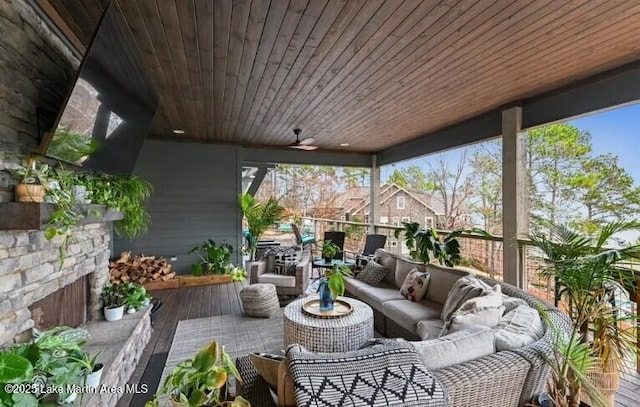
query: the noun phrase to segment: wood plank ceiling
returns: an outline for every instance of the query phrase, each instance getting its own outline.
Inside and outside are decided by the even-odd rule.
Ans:
[[[304,136],[314,136],[322,149],[373,152],[436,130],[512,102],[563,86],[600,72],[640,59],[640,2],[634,0],[270,0],[143,0],[118,3],[161,99],[151,132],[153,138],[241,144],[253,146],[284,146],[295,140],[291,129],[301,126]],[[79,42],[86,46],[108,0],[37,0],[66,25]],[[176,127],[186,130],[182,136],[171,134]]]

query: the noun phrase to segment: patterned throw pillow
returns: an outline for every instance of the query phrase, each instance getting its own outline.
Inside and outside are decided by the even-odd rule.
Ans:
[[[300,345],[291,345],[286,352],[295,392],[296,404],[312,407],[331,406],[370,406],[375,407],[402,406],[443,407],[447,405],[446,395],[441,384],[423,364],[420,356],[411,343],[389,342],[349,352],[334,353],[311,353]]]
[[[479,325],[491,328],[495,326],[500,322],[504,309],[502,302],[501,286],[497,284],[491,289],[483,293],[481,296],[469,299],[458,308],[452,315],[449,321],[446,321],[443,330],[443,334],[461,331],[472,325]]]
[[[454,312],[467,300],[481,295],[486,291],[490,290],[491,287],[474,276],[466,276],[457,280],[449,292],[441,314],[441,319],[446,322],[449,321]]]
[[[294,276],[296,272],[297,261],[282,260],[276,260],[275,263],[274,273],[277,274],[290,276]]]
[[[383,280],[388,270],[385,267],[374,260],[368,262],[363,271],[362,271],[354,277],[358,280],[364,282],[372,286],[378,286]]]
[[[413,302],[419,301],[423,299],[428,287],[430,276],[428,273],[418,271],[417,269],[413,269],[406,277],[401,287],[400,292],[404,297]]]
[[[268,249],[261,258],[266,261],[266,271],[271,273],[284,274],[285,268],[283,267],[287,261],[298,262],[300,253],[295,246],[279,246]],[[276,267],[280,264],[280,268]]]

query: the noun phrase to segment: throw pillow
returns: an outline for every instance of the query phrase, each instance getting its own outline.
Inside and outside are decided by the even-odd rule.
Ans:
[[[270,273],[275,272],[277,273],[276,268],[278,264],[282,265],[286,261],[293,261],[297,262],[299,259],[299,255],[298,248],[294,246],[276,246],[278,247],[273,247],[265,251],[262,259],[266,260],[266,272]]]
[[[512,297],[505,294],[502,294],[502,302],[505,309],[504,311],[505,315],[514,309],[521,305],[528,306],[527,302],[520,298]]]
[[[378,286],[383,280],[388,270],[385,267],[374,260],[368,262],[363,270],[353,278],[366,283],[372,286]]]
[[[462,363],[495,353],[494,336],[493,332],[486,326],[468,326],[467,329],[460,331],[435,339],[410,342],[421,355],[423,363],[427,368],[435,370]]]
[[[300,345],[291,345],[287,351],[287,358],[294,385],[296,404],[312,407],[335,405],[384,407],[389,406],[446,406],[446,393],[441,384],[422,363],[420,356],[413,346],[408,343],[390,341],[354,351],[337,353],[310,353]]]
[[[251,362],[260,376],[274,389],[276,389],[278,384],[278,370],[281,364],[285,359],[283,355],[258,352],[253,352],[249,354],[249,356]]]
[[[471,325],[482,325],[491,328],[495,326],[500,322],[503,312],[501,288],[497,283],[490,291],[486,291],[483,295],[465,301],[446,323],[443,329],[443,333],[448,333],[460,331]]]
[[[526,305],[522,305],[507,313],[497,325],[494,330],[496,339],[496,346],[497,350],[512,350],[517,349],[532,343],[541,338],[544,333],[544,328],[538,311]]]
[[[421,272],[416,269],[412,270],[414,271],[409,272],[401,286],[400,293],[406,298],[413,302],[416,302],[422,300],[427,290],[429,281],[429,274],[425,272]]]
[[[460,278],[455,282],[450,290],[442,310],[441,318],[444,322],[449,321],[453,313],[467,300],[481,295],[492,287],[481,281],[476,277],[472,276],[466,276]]]
[[[273,273],[283,275],[288,275],[290,276],[295,275],[297,265],[297,261],[281,260],[275,260],[275,267]]]

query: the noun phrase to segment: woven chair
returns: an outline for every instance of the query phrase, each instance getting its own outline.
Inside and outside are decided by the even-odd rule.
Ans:
[[[265,283],[269,283],[276,286],[276,291],[278,295],[303,295],[310,283],[311,261],[311,255],[309,251],[305,250],[302,255],[296,266],[296,270],[294,276],[276,274],[267,270],[267,260],[264,259],[250,263],[250,273],[249,278],[250,284]]]

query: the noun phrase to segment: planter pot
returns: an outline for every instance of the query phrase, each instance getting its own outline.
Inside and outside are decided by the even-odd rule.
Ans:
[[[104,366],[102,363],[97,363],[94,367],[93,372],[87,375],[86,381],[86,385],[94,389],[98,388],[98,387],[100,383],[102,374],[104,369],[103,370]]]
[[[106,320],[111,322],[112,321],[116,321],[122,319],[122,318],[124,314],[124,306],[121,306],[117,308],[104,308],[104,315]]]
[[[58,397],[58,404],[63,405],[71,404],[75,401],[77,397],[77,393],[70,393],[66,398],[62,398],[66,395],[62,394],[61,393]]]
[[[601,392],[607,407],[613,407],[615,404],[615,394],[620,385],[619,372],[616,370],[605,371],[601,366],[596,366],[586,374],[587,378],[592,382],[593,386]],[[590,405],[590,399],[584,391],[581,391],[581,400]]]
[[[30,184],[19,184],[15,186],[16,202],[37,202],[39,203],[44,201],[44,197],[46,192],[44,186],[40,185]]]
[[[330,264],[332,262],[332,258],[328,257],[323,257],[325,264]]]
[[[136,312],[136,308],[131,307],[127,309],[127,313],[130,314],[132,314]]]
[[[148,298],[146,298],[143,302],[143,307],[147,307],[150,303],[150,299]]]

